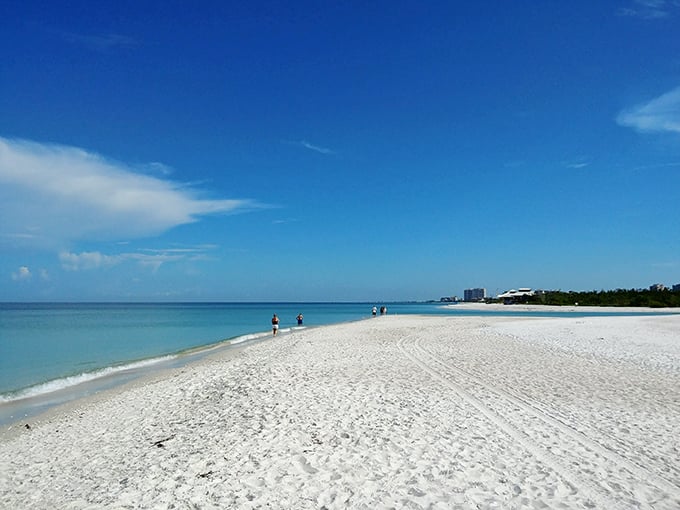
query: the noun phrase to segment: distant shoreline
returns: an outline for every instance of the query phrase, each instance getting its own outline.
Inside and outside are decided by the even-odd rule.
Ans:
[[[580,312],[587,313],[591,312],[622,313],[680,314],[680,308],[674,307],[659,308],[641,307],[593,306],[567,305],[562,306],[556,305],[522,304],[513,304],[507,305],[499,303],[481,303],[459,302],[457,303],[441,303],[444,307],[453,309],[458,308],[464,308],[468,310],[519,312],[543,312],[547,311],[564,312]]]

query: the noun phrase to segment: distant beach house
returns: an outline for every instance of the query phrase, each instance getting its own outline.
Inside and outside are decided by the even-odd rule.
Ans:
[[[518,290],[512,289],[498,295],[497,298],[503,301],[504,304],[511,304],[522,303],[527,301],[529,297],[534,296],[535,293],[529,288],[519,288]]]

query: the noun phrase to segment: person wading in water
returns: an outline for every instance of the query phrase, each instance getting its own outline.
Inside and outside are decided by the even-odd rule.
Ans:
[[[279,319],[276,314],[274,314],[271,320],[272,326],[273,336],[276,336],[278,332],[279,326]]]

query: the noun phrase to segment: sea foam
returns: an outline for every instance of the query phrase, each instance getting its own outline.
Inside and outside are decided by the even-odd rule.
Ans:
[[[10,402],[39,396],[54,392],[113,375],[147,367],[169,360],[176,359],[177,355],[170,355],[139,361],[117,366],[111,366],[96,370],[56,379],[42,383],[10,393],[0,394],[0,403]]]

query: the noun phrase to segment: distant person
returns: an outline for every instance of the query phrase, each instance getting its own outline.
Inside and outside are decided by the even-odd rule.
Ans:
[[[385,306],[381,306],[380,309],[380,315],[384,315],[386,312],[386,308]]]
[[[298,326],[304,325],[303,324],[303,315],[301,312],[297,317],[297,322]]]
[[[377,314],[377,308],[374,306],[372,309],[372,315],[375,317]]]
[[[274,314],[271,320],[272,326],[273,336],[276,336],[278,332],[279,328],[279,319],[276,314]]]

